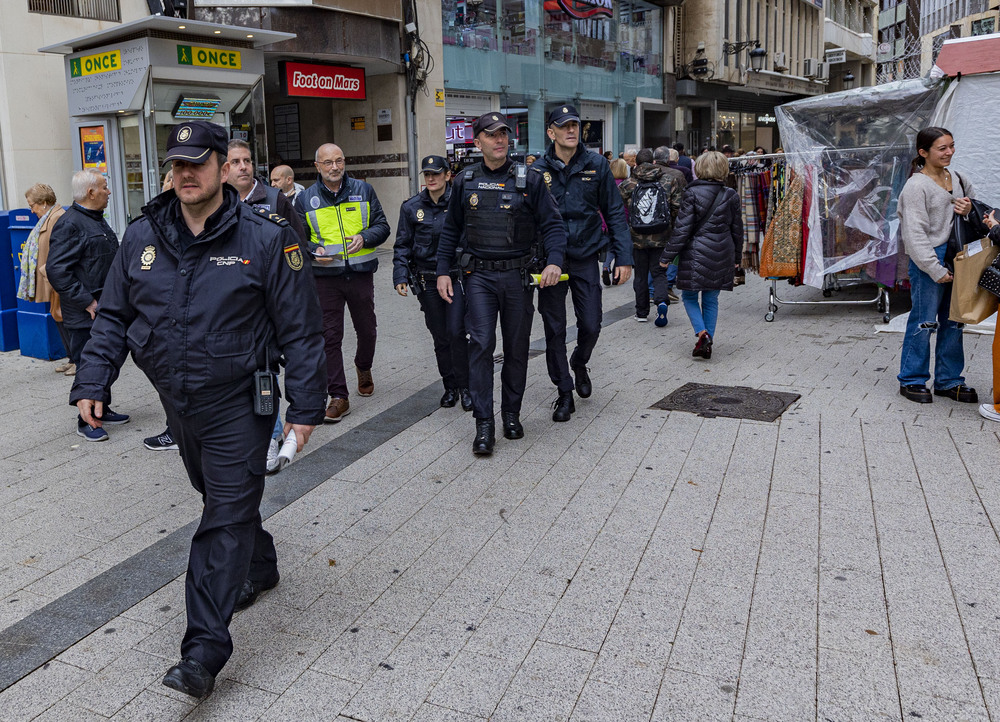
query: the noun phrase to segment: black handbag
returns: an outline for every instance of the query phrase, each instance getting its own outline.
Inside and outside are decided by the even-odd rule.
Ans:
[[[978,285],[982,288],[995,295],[1000,297],[1000,268],[997,263],[1000,263],[1000,256],[998,256],[989,267],[988,265],[980,278]]]
[[[990,228],[983,222],[983,217],[996,209],[976,199],[970,199],[972,207],[966,217],[954,214],[952,232],[947,246],[943,264],[950,271],[954,271],[954,257],[961,252],[967,244],[977,241],[987,236]],[[962,192],[965,193],[965,183],[956,171],[955,174],[961,184]]]

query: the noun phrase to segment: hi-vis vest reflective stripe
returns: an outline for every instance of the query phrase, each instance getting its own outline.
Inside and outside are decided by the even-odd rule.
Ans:
[[[345,257],[348,244],[345,239],[358,234],[369,226],[370,206],[369,202],[348,202],[322,208],[307,213],[307,219],[313,239],[326,248],[328,253],[337,254],[332,262],[324,262],[323,267],[336,267],[345,265]],[[376,248],[363,248],[347,256],[352,259],[375,253]]]

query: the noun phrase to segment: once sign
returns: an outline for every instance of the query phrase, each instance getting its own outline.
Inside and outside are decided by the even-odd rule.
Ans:
[[[120,49],[107,52],[70,59],[71,78],[75,78],[100,73],[119,70],[122,68],[121,53]]]
[[[363,68],[303,63],[287,61],[280,73],[283,89],[288,96],[332,98],[364,100],[366,96],[365,76]]]
[[[177,45],[177,52],[178,64],[195,66],[237,70],[241,69],[241,52],[233,50],[182,45]]]

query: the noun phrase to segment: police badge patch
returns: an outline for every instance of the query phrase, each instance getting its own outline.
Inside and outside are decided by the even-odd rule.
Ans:
[[[544,171],[542,175],[545,183],[547,187],[551,190],[552,176],[548,171]]]
[[[475,208],[478,204],[479,201],[477,193],[473,193],[469,198],[469,203],[471,207]]]
[[[416,219],[418,222],[422,222],[425,216],[424,211],[423,209],[418,209],[416,213]]]
[[[303,258],[298,244],[285,246],[283,255],[288,266],[294,271],[300,271],[303,267]]]
[[[156,248],[152,245],[147,245],[144,249],[140,257],[141,265],[141,270],[146,271],[150,270],[152,264],[155,260],[156,254]]]

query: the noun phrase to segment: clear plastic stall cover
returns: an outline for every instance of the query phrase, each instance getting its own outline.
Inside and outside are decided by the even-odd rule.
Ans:
[[[822,289],[826,274],[852,274],[893,287],[897,280],[899,246],[896,201],[908,175],[916,133],[930,122],[947,81],[913,79],[814,97],[785,104],[777,108],[777,122],[789,166],[809,179],[810,213],[807,222],[809,238],[803,263],[803,283]]]

